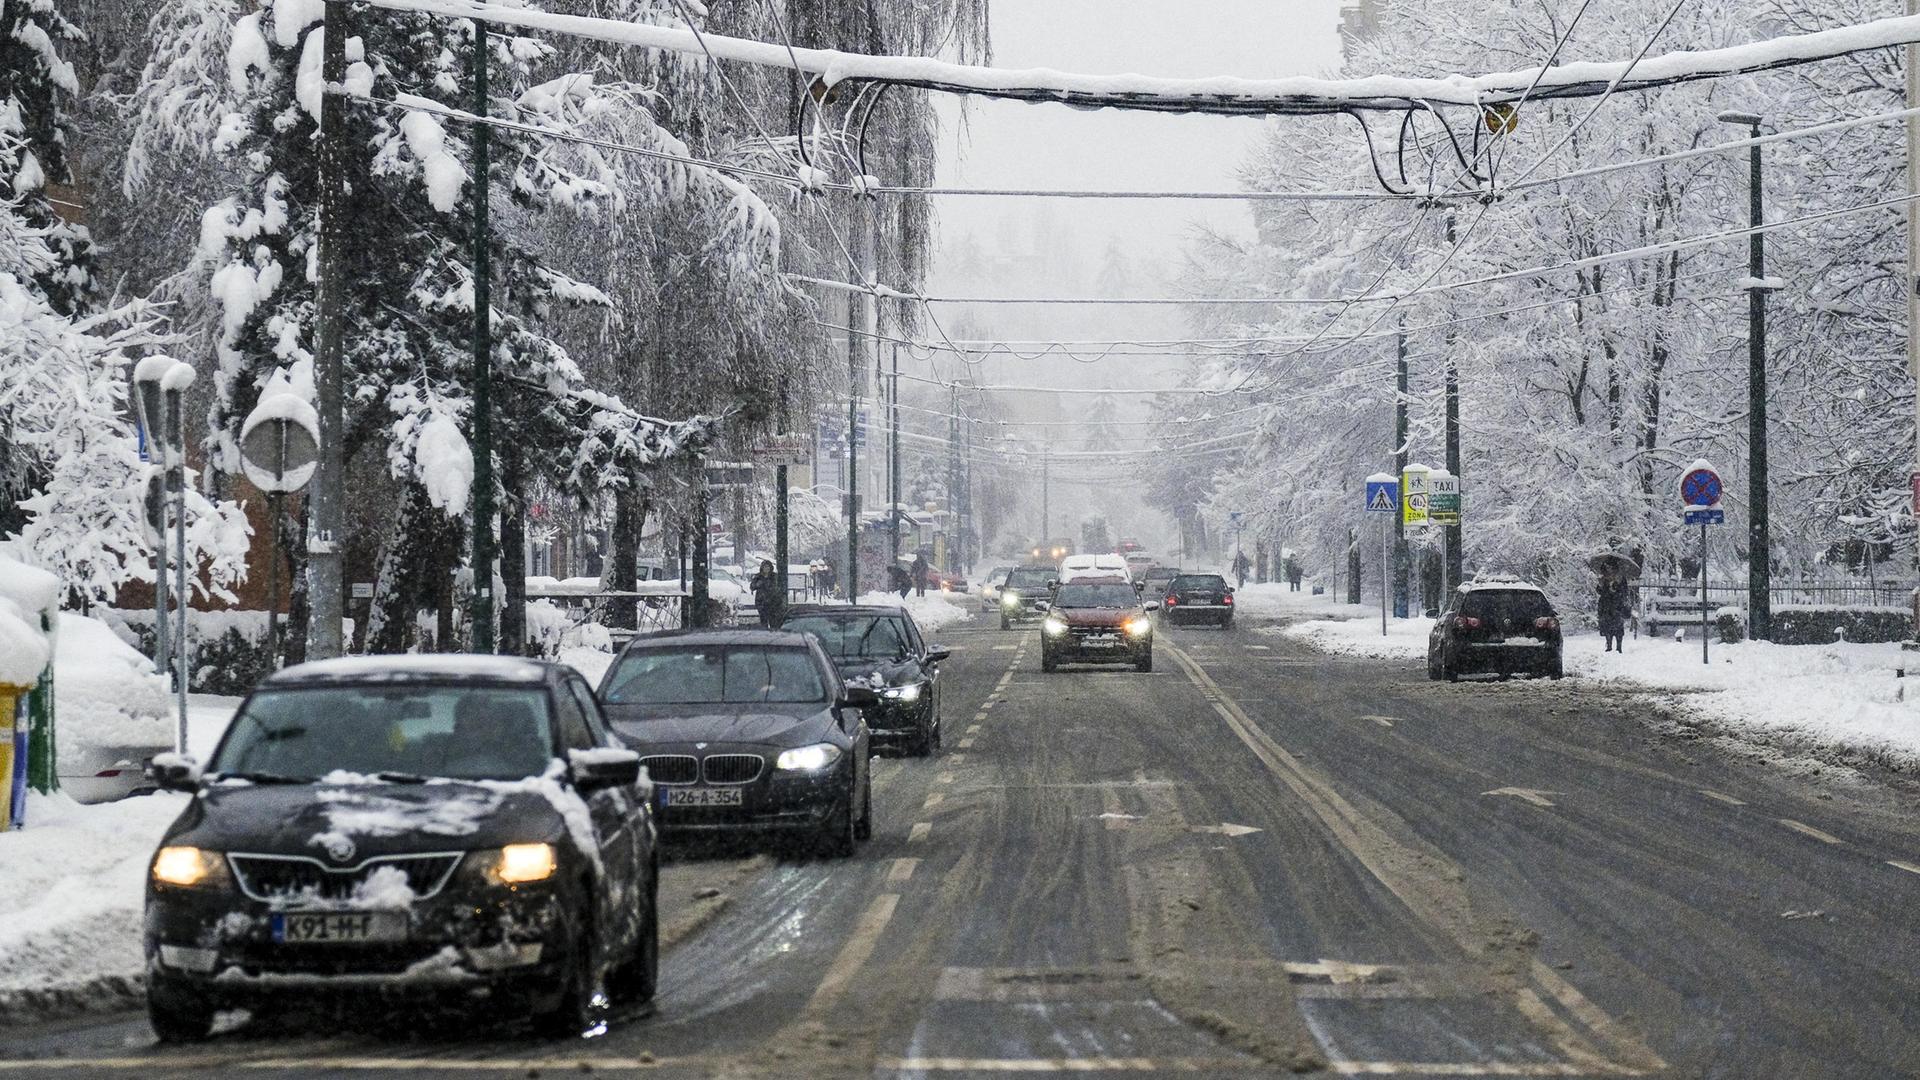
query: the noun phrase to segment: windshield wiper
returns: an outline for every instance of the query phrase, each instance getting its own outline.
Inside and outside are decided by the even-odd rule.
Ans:
[[[264,772],[236,771],[220,771],[213,774],[211,778],[215,780],[230,779],[265,785],[273,784],[286,785],[308,784],[316,782],[314,777],[296,777]]]
[[[389,782],[404,784],[425,784],[429,778],[418,774],[394,771],[382,771],[372,774],[378,779]]]

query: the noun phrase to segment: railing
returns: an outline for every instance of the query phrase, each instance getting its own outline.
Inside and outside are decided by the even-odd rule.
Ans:
[[[1823,606],[1880,606],[1904,608],[1910,606],[1914,585],[1904,581],[1879,581],[1875,582],[1838,582],[1776,584],[1769,589],[1772,606],[1800,604]],[[1634,583],[1642,610],[1651,601],[1697,601],[1702,593],[1698,580],[1642,580]],[[1707,601],[1717,607],[1746,607],[1749,591],[1745,582],[1709,582],[1706,588]]]

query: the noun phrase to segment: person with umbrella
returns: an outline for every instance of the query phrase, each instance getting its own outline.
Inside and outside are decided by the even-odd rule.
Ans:
[[[1633,588],[1629,580],[1628,570],[1633,564],[1625,558],[1615,555],[1597,556],[1590,564],[1600,575],[1597,591],[1597,619],[1605,644],[1605,651],[1623,652],[1624,635],[1632,610]]]

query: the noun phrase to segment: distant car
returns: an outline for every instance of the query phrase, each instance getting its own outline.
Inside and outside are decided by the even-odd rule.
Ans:
[[[584,681],[571,667],[502,657],[426,655],[345,658],[298,665],[267,678],[246,698],[204,770],[184,755],[165,755],[153,765],[160,786],[196,795],[166,832],[148,869],[144,926],[147,1000],[152,1027],[164,1042],[204,1039],[220,1009],[265,1010],[280,995],[417,996],[530,1016],[549,1035],[578,1037],[593,1021],[603,989],[617,1000],[646,1001],[654,995],[658,961],[655,829],[638,755],[617,743]]]
[[[1155,566],[1146,571],[1139,580],[1143,597],[1152,598],[1161,598],[1165,596],[1167,587],[1181,573],[1178,568]]]
[[[1132,581],[1126,557],[1115,554],[1080,554],[1068,556],[1061,561],[1057,577],[1062,584],[1083,578],[1118,576]]]
[[[802,633],[762,630],[675,630],[634,637],[604,674],[597,694],[615,730],[640,756],[656,789],[656,813],[663,833],[780,833],[812,842],[828,856],[849,856],[872,829],[870,733],[863,713],[881,700],[872,686],[845,683],[815,637]]]
[[[1015,624],[1039,619],[1049,601],[1050,590],[1056,579],[1056,573],[1052,568],[1044,566],[1023,566],[1012,571],[1000,592],[1001,630],[1008,630]]]
[[[964,594],[968,589],[968,582],[964,574],[957,572],[932,571],[929,575],[929,585],[938,587],[943,592]]]
[[[939,664],[950,657],[951,651],[926,642],[911,614],[901,607],[885,605],[796,605],[790,608],[782,629],[816,636],[844,680],[872,685],[879,693],[879,702],[863,711],[875,745],[903,747],[912,757],[938,754],[943,736]]]
[[[1170,580],[1165,588],[1161,617],[1170,624],[1212,624],[1224,629],[1231,627],[1234,613],[1234,589],[1219,574],[1179,574]]]
[[[1465,674],[1493,674],[1504,678],[1514,674],[1542,675],[1556,679],[1563,677],[1563,635],[1558,616],[1542,589],[1522,581],[1499,579],[1462,584],[1438,617],[1429,638],[1428,671],[1429,679],[1455,681]]]
[[[1133,585],[1118,576],[1103,579],[1061,583],[1042,623],[1041,660],[1043,672],[1054,672],[1061,663],[1131,663],[1140,672],[1152,671],[1152,624],[1148,614],[1160,605],[1152,602],[1142,604]]]
[[[1013,570],[1013,566],[1000,566],[991,570],[980,587],[980,595],[984,606],[991,610],[998,606],[1002,587]]]
[[[1153,556],[1143,551],[1136,550],[1129,552],[1122,552],[1129,575],[1136,582],[1140,581],[1148,571],[1156,565],[1156,561]]]

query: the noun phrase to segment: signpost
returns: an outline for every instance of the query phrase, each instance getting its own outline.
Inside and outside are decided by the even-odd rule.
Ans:
[[[1366,512],[1380,515],[1382,576],[1381,599],[1382,637],[1387,635],[1388,603],[1390,590],[1387,530],[1391,515],[1400,512],[1400,482],[1390,474],[1376,473],[1366,478],[1364,508]]]
[[[1426,527],[1430,520],[1430,481],[1433,469],[1418,463],[1407,465],[1402,474],[1401,489],[1403,496],[1402,522],[1410,529]]]
[[[307,400],[287,390],[276,392],[269,389],[243,423],[240,441],[243,468],[250,481],[268,495],[270,523],[270,548],[268,558],[268,646],[271,665],[277,669],[280,655],[278,612],[278,570],[281,557],[282,499],[286,493],[300,491],[310,482],[319,465],[319,421],[317,412]],[[354,596],[359,599],[360,583],[355,583]]]
[[[1686,525],[1698,525],[1700,529],[1700,555],[1701,639],[1703,664],[1709,663],[1709,637],[1710,605],[1708,599],[1707,548],[1707,527],[1724,523],[1724,512],[1719,505],[1723,492],[1723,485],[1716,468],[1704,459],[1695,459],[1681,476],[1679,493],[1683,511],[1683,520]]]
[[[1435,607],[1444,608],[1449,591],[1455,583],[1448,580],[1452,560],[1444,555],[1450,540],[1458,541],[1458,531],[1446,527],[1459,525],[1461,520],[1460,479],[1444,468],[1433,470],[1428,477],[1429,498],[1428,515],[1432,524],[1442,527],[1441,534],[1443,557],[1441,562],[1442,582],[1440,601]]]

